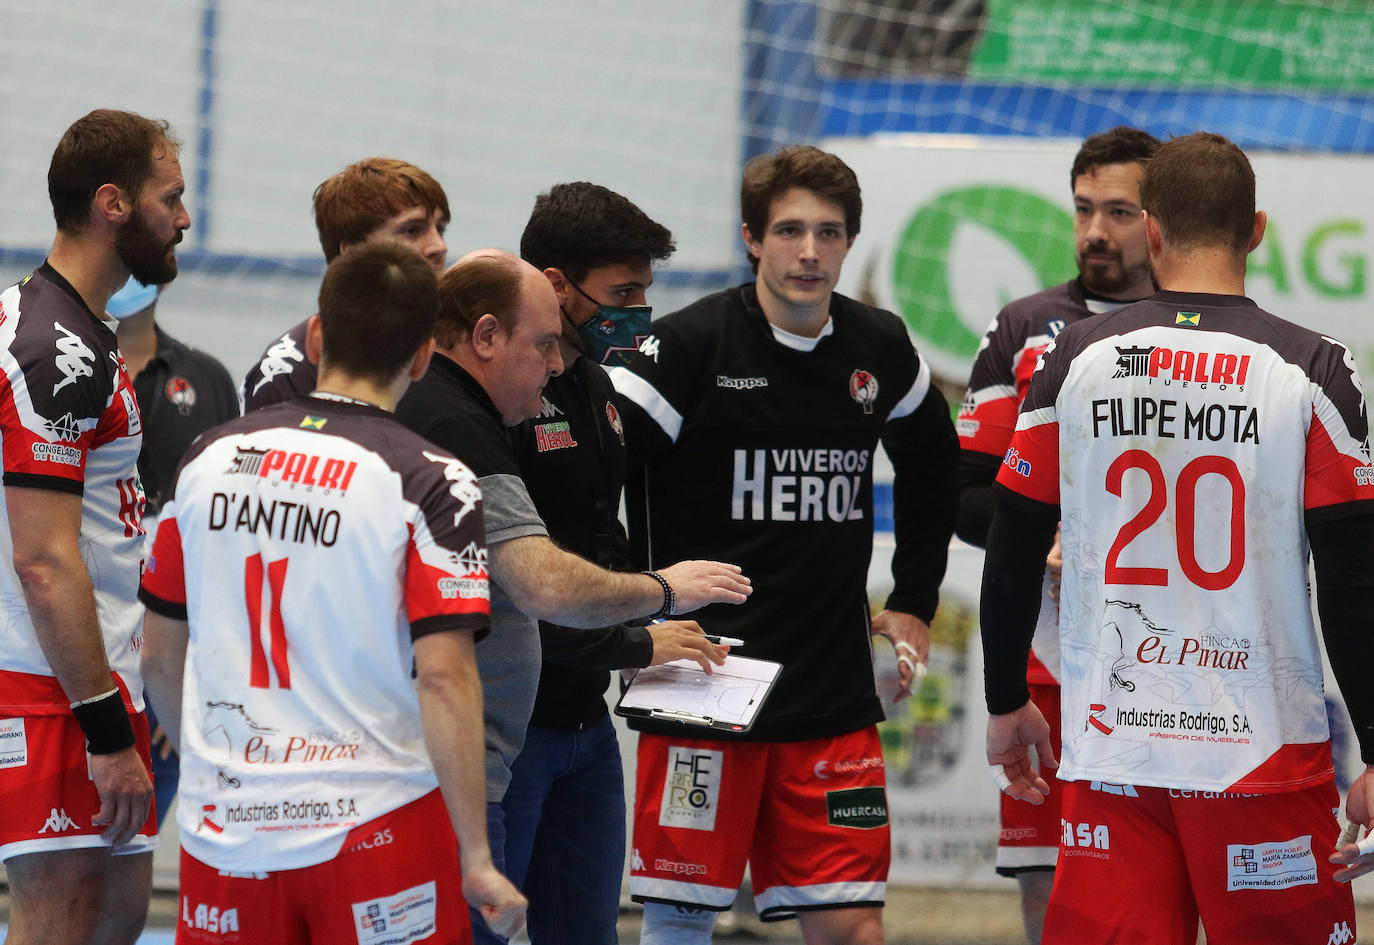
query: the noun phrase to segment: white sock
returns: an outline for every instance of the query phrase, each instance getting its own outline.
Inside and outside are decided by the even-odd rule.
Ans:
[[[656,902],[644,904],[643,920],[640,945],[711,945],[712,931],[717,912],[713,910],[693,908]]]

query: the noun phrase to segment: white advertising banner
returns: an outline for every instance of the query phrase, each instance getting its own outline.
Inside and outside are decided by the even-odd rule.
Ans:
[[[839,290],[901,314],[939,375],[958,384],[966,380],[979,339],[1003,304],[1075,275],[1069,173],[1079,142],[912,135],[862,139],[831,139],[823,147],[840,155],[857,173],[864,195],[863,227],[843,270]],[[1370,318],[1369,258],[1374,249],[1374,187],[1374,156],[1254,152],[1249,155],[1256,172],[1258,205],[1270,218],[1264,243],[1250,256],[1247,290],[1251,298],[1272,313],[1339,338],[1354,348],[1363,376],[1374,376],[1374,319]]]

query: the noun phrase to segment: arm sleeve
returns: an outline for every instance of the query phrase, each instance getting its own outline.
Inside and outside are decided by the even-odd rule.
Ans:
[[[652,638],[646,626],[630,623],[623,623],[603,629],[585,630],[552,625],[541,621],[539,626],[544,661],[573,668],[602,670],[645,667],[651,662],[653,648]]]
[[[943,579],[957,510],[959,448],[947,402],[933,384],[918,407],[908,415],[887,422],[881,439],[894,467],[893,492],[896,548],[893,558],[894,589],[885,607],[913,615],[928,623],[936,611],[940,583]]]
[[[1040,609],[1046,556],[1052,547],[1060,508],[1016,495],[1005,488],[996,487],[998,505],[987,538],[980,607],[981,632],[984,654],[985,697],[990,714],[1004,714],[1022,706],[1030,698],[1026,678],[1028,657]]]
[[[485,544],[483,496],[475,475],[457,459],[448,458],[442,474],[434,460],[446,458],[429,452],[430,465],[421,468],[408,532],[403,590],[412,639],[443,630],[458,629],[474,632],[479,639],[486,634],[490,623],[490,585]]]
[[[317,378],[317,367],[309,361],[304,352],[304,341],[307,322],[302,322],[273,342],[246,374],[240,392],[244,413],[287,400],[299,393],[308,393],[314,389]]]
[[[985,547],[991,522],[997,506],[997,499],[993,486],[1001,463],[1000,458],[964,448],[961,452],[959,463],[959,508],[955,531],[961,540],[978,547]]]
[[[650,461],[670,449],[677,440],[685,417],[695,405],[696,387],[708,355],[709,344],[685,345],[670,325],[656,324],[653,333],[648,337],[625,367],[611,367],[608,373],[617,395],[616,403],[624,421],[627,456],[631,468]]]
[[[188,620],[182,551],[175,505],[170,503],[163,508],[153,545],[153,553],[149,556],[138,593],[139,598],[148,609],[161,616],[181,621]]]
[[[1374,598],[1374,510],[1362,507],[1357,513],[1338,517],[1328,514],[1307,514],[1307,529],[1316,573],[1318,606],[1324,639],[1331,665],[1353,723],[1364,763],[1374,765],[1374,687],[1370,686],[1365,671],[1374,661],[1374,636],[1369,627],[1369,604]]]

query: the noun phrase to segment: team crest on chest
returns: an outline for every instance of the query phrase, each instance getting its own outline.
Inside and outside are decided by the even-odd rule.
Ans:
[[[608,421],[611,427],[618,437],[622,446],[626,444],[623,429],[623,424],[616,407],[609,400],[605,405],[605,410]]]
[[[851,398],[862,406],[864,414],[871,414],[873,410],[873,404],[878,394],[878,383],[876,377],[869,372],[856,369],[850,376],[848,387]]]
[[[179,413],[183,416],[187,416],[196,403],[197,397],[195,389],[188,380],[180,376],[173,376],[167,383],[164,388],[165,395],[170,402],[177,407]]]

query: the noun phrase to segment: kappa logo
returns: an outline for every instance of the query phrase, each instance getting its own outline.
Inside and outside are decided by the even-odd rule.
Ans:
[[[851,374],[848,384],[849,393],[852,399],[861,405],[865,414],[873,414],[873,404],[878,394],[878,382],[875,376],[867,371],[857,369]]]
[[[632,851],[632,862],[631,867],[632,871],[645,871],[645,863],[638,849],[634,848]]]
[[[819,779],[828,779],[834,776],[852,774],[874,769],[881,769],[885,767],[884,759],[880,755],[857,759],[832,762],[827,759],[819,760],[813,767],[813,775]]]
[[[769,383],[767,377],[731,377],[724,375],[718,375],[716,379],[716,386],[720,388],[739,390],[750,390],[758,388],[767,387]]]
[[[1334,925],[1333,930],[1328,939],[1327,945],[1346,945],[1355,939],[1355,935],[1350,928],[1348,922],[1343,921]]]
[[[289,334],[283,336],[270,347],[259,364],[261,378],[250,393],[255,394],[265,385],[271,383],[275,377],[291,373],[295,365],[304,363],[305,357]]]
[[[52,808],[49,816],[44,824],[39,830],[39,834],[50,832],[59,833],[78,828],[77,823],[69,817],[64,808]]]
[[[56,340],[56,348],[60,352],[54,361],[55,366],[64,376],[63,380],[54,385],[52,392],[55,396],[58,391],[70,384],[74,384],[78,378],[92,376],[95,356],[82,339],[55,321],[53,326],[62,336]]]
[[[422,454],[427,460],[444,465],[444,477],[452,483],[449,489],[451,495],[461,503],[460,509],[454,516],[454,526],[458,525],[468,513],[475,509],[481,498],[481,490],[472,471],[458,459],[424,450]]]
[[[655,335],[650,335],[639,346],[639,352],[650,358],[657,364],[659,360],[660,342]]]
[[[564,411],[551,401],[545,396],[541,395],[541,409],[539,417],[543,419],[548,419],[559,416],[564,415]]]

